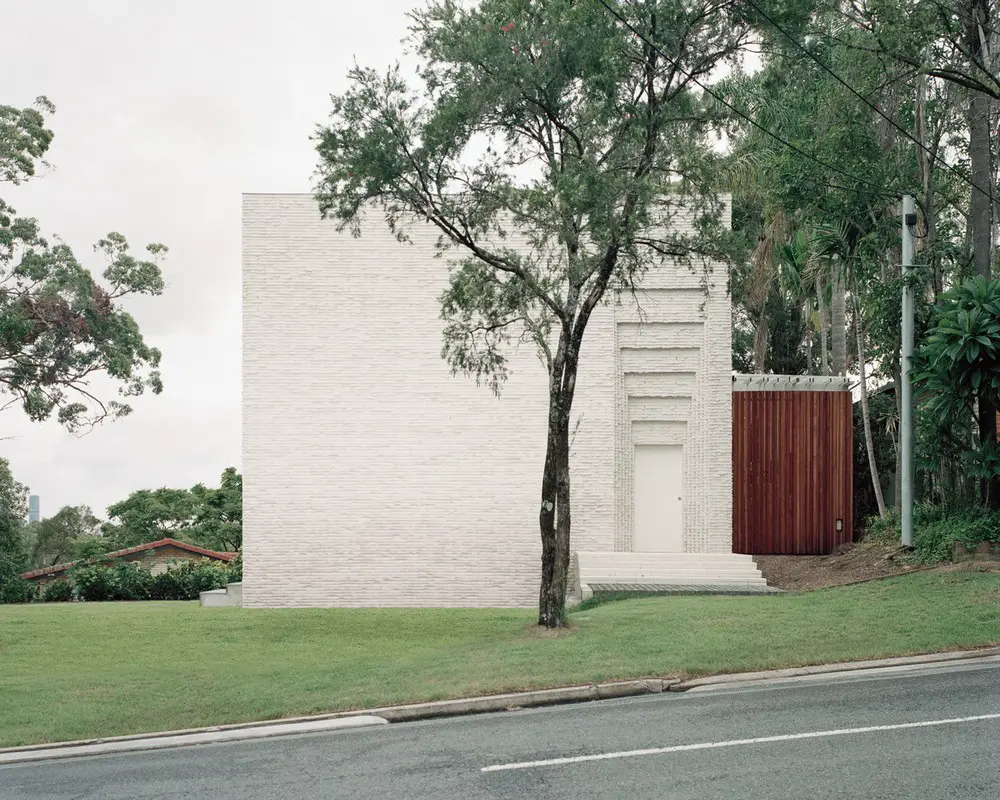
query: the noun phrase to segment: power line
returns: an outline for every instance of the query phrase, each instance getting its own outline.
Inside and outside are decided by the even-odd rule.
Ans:
[[[865,104],[893,126],[897,130],[958,178],[989,198],[993,203],[997,202],[996,198],[986,189],[977,185],[945,160],[938,154],[915,137],[850,85],[805,46],[785,30],[770,16],[752,0],[746,0],[747,4],[753,8],[777,30],[825,71]]]
[[[671,58],[657,45],[649,39],[605,0],[596,0],[631,32],[663,58],[672,64],[675,69],[713,98],[744,120],[774,140],[823,167],[857,182],[873,187],[884,197],[896,197],[883,191],[879,185],[826,162],[811,154],[760,124],[682,68],[679,61]]]

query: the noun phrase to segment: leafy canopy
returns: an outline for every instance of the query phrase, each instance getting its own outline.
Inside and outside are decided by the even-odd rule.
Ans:
[[[161,392],[160,351],[147,345],[134,318],[122,308],[120,300],[134,294],[159,295],[165,287],[158,261],[168,250],[161,244],[148,244],[144,258],[134,256],[125,237],[112,231],[94,246],[105,262],[102,284],[76,257],[71,248],[60,240],[44,238],[37,220],[20,216],[0,197],[0,393],[8,395],[7,406],[19,403],[31,420],[42,421],[54,416],[71,431],[132,412],[127,400],[146,391]],[[55,108],[43,97],[32,107],[24,110],[0,104],[0,181],[17,184],[33,177],[54,134],[45,125],[45,115]],[[119,400],[101,400],[92,384],[98,375],[108,376],[118,387]]]
[[[978,421],[981,400],[985,400],[991,409],[1000,405],[1000,279],[989,280],[979,276],[957,285],[942,295],[934,310],[933,325],[914,361],[917,369],[915,381],[925,398],[919,410],[935,426],[941,438],[947,441],[953,438],[950,432],[962,428],[962,420],[971,416]],[[1000,450],[996,442],[980,441],[973,447],[966,438],[964,442],[954,442],[963,453],[970,475],[986,479],[1000,474]]]
[[[28,489],[15,480],[7,460],[0,457],[0,589],[7,582],[25,570],[28,560],[23,531],[27,507]]]
[[[31,544],[30,560],[33,567],[37,568],[51,566],[73,560],[81,549],[78,543],[96,535],[99,531],[99,521],[88,506],[65,506],[54,515],[27,526]]]
[[[107,510],[109,519],[102,527],[104,538],[110,549],[131,547],[169,537],[212,549],[224,551],[236,551],[242,546],[242,477],[234,467],[228,467],[222,474],[219,488],[198,484],[190,489],[161,488],[153,490],[144,489],[133,492],[128,498],[112,505]]]
[[[440,232],[439,248],[457,250],[442,299],[444,355],[455,371],[470,374],[496,391],[508,373],[507,344],[532,341],[555,379],[564,355],[573,358],[590,315],[607,293],[631,289],[649,265],[668,256],[683,260],[695,255],[719,256],[723,251],[717,195],[718,161],[708,143],[719,116],[694,85],[722,63],[735,60],[751,29],[748,21],[722,0],[650,0],[614,6],[668,57],[650,47],[597,2],[492,0],[474,3],[436,0],[413,14],[408,44],[421,62],[415,80],[409,81],[398,65],[385,72],[359,66],[349,71],[350,89],[334,98],[332,118],[316,135],[320,163],[316,193],[322,212],[358,234],[365,211],[379,208],[400,240],[407,240],[407,224],[414,218],[432,223]],[[683,204],[690,226],[670,226]],[[553,331],[564,340],[557,351],[551,347]]]

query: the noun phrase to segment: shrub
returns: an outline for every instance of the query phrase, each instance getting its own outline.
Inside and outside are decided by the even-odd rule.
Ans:
[[[8,579],[0,587],[0,604],[13,604],[28,603],[37,599],[37,589],[35,585],[20,577],[16,576]]]
[[[123,561],[115,564],[110,570],[111,596],[107,599],[129,601],[146,600],[150,599],[150,593],[153,577],[149,569],[139,563]]]
[[[187,561],[177,569],[182,578],[189,595],[186,599],[197,599],[200,592],[224,588],[229,580],[230,573],[227,565],[204,559],[197,561]]]
[[[891,509],[885,517],[873,516],[866,520],[865,529],[862,541],[881,544],[890,544],[893,540],[899,542],[901,534],[900,518]]]
[[[150,588],[150,597],[154,600],[182,600],[187,599],[187,589],[183,578],[176,569],[171,569],[165,572],[153,576]]]
[[[914,510],[914,542],[917,558],[926,564],[951,561],[955,541],[974,545],[985,541],[1000,542],[1000,512],[996,511],[961,509],[949,509],[939,506],[921,506]]]
[[[101,565],[89,565],[71,570],[70,576],[77,596],[83,601],[106,601],[112,599],[114,592],[111,570],[107,566]]]
[[[163,573],[153,575],[149,569],[140,563],[123,561],[112,564],[90,564],[81,566],[73,570],[70,575],[76,595],[81,599],[89,601],[193,600],[198,598],[200,592],[224,587],[232,578],[231,565],[205,560],[187,562],[169,568]]]
[[[43,587],[41,594],[41,600],[44,602],[67,602],[72,600],[74,592],[73,586],[68,580],[62,579],[58,579],[50,582]]]
[[[243,571],[242,552],[240,552],[238,556],[229,564],[228,571],[228,577],[227,582],[229,583],[242,582]]]

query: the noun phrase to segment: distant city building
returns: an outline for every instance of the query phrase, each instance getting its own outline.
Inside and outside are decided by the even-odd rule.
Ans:
[[[40,520],[40,499],[38,495],[30,495],[28,501],[28,523],[36,522]]]

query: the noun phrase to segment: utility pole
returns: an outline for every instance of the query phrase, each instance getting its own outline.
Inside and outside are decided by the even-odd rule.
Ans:
[[[902,272],[903,276],[901,350],[901,410],[900,433],[901,455],[901,512],[902,546],[911,548],[913,541],[913,412],[911,362],[914,345],[914,294],[911,281],[917,219],[914,197],[904,194],[902,204]]]

